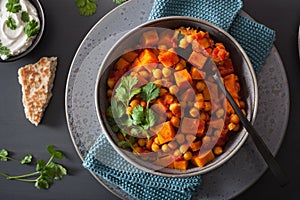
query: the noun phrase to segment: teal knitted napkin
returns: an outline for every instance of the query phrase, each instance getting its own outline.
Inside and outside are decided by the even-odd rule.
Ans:
[[[151,199],[155,200],[184,199],[190,199],[195,192],[201,187],[201,176],[197,176],[185,178],[168,178],[155,175],[144,172],[131,165],[118,154],[109,143],[102,133],[89,151],[84,161],[83,166],[109,182],[116,185],[135,199]],[[242,4],[241,0],[155,0],[148,20],[166,16],[182,15],[194,17],[209,21],[226,30],[242,45],[249,57],[253,65],[256,72],[258,72],[269,52],[272,46],[275,35],[274,31],[245,17],[239,14]]]
[[[263,65],[273,45],[275,38],[275,32],[267,27],[248,18],[239,13],[239,12],[243,5],[241,0],[155,0],[149,18],[149,20],[167,16],[188,16],[205,20],[218,26],[229,32],[240,44],[247,54],[251,62],[256,73],[258,73]]]

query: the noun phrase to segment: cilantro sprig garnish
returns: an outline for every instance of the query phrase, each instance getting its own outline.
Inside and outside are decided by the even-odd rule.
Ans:
[[[15,13],[19,12],[21,9],[21,5],[19,4],[19,0],[8,0],[8,2],[6,4],[6,8],[8,12]]]
[[[10,49],[4,46],[3,45],[0,39],[0,55],[2,55],[7,56],[7,57],[11,55]]]
[[[17,27],[15,19],[10,16],[9,16],[7,20],[5,22],[8,28],[12,29],[10,30],[15,30]]]
[[[94,14],[96,12],[97,8],[97,4],[98,0],[75,0],[76,5],[79,10],[80,15],[86,16],[90,16]]]
[[[66,175],[67,175],[67,170],[61,165],[52,161],[55,159],[62,159],[64,156],[62,152],[55,149],[53,145],[49,145],[47,148],[48,153],[50,154],[50,158],[47,162],[43,160],[38,160],[36,165],[36,169],[34,172],[26,174],[14,176],[9,175],[0,171],[0,174],[10,180],[16,180],[24,182],[34,183],[35,187],[39,189],[48,189],[53,182],[54,180],[61,179]],[[3,148],[0,152],[0,160],[2,161],[6,161],[10,160],[19,161],[15,159],[8,156],[9,154],[7,150]],[[28,164],[32,162],[32,156],[31,154],[27,154],[20,162],[22,164]]]
[[[108,109],[109,117],[109,122],[114,132],[118,132],[121,128],[121,132],[124,136],[125,140],[118,143],[119,146],[123,148],[125,146],[130,148],[131,141],[126,139],[127,132],[123,129],[130,130],[130,136],[135,136],[141,134],[145,135],[150,140],[150,136],[147,131],[147,130],[155,124],[155,120],[156,116],[153,110],[149,109],[149,105],[152,100],[156,99],[159,95],[159,89],[154,83],[150,82],[141,88],[136,86],[138,82],[137,77],[133,76],[125,76],[121,78],[120,82],[115,91],[116,97],[118,98],[113,97],[111,100],[111,105]],[[127,112],[127,110],[130,106],[130,102],[138,93],[142,100],[146,101],[146,105],[145,108],[140,105],[133,107],[131,112]]]
[[[97,10],[97,6],[98,0],[75,0],[75,3],[79,11],[80,15],[86,16],[90,16],[94,14]],[[114,3],[119,4],[123,3],[128,0],[113,0]]]
[[[34,20],[29,21],[26,25],[25,24],[24,31],[28,38],[29,38],[38,34],[39,30],[39,26],[37,21],[33,19]]]
[[[28,12],[24,11],[21,13],[21,20],[26,23],[27,22],[31,21],[30,20],[30,18]]]

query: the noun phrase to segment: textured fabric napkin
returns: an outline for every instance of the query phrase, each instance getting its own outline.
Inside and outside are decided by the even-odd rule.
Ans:
[[[258,72],[269,52],[272,46],[275,35],[273,31],[262,25],[252,21],[247,18],[240,15],[239,12],[242,7],[242,2],[239,0],[155,0],[149,19],[150,20],[166,16],[182,15],[195,17],[209,21],[222,28],[230,32],[246,51],[254,67],[256,72]],[[147,173],[140,170],[133,166],[122,158],[118,154],[109,143],[102,133],[86,156],[83,166],[108,181],[118,186],[124,191],[134,198],[139,199],[167,200],[172,199],[190,199],[200,186],[201,181],[201,177],[197,176],[186,178],[166,178]]]
[[[239,12],[242,7],[242,0],[155,0],[149,18],[149,20],[167,16],[189,16],[205,20],[218,26],[229,32],[239,43],[246,52],[251,62],[256,73],[258,73],[263,65],[273,45],[275,38],[275,32],[267,27],[248,18],[240,14]]]

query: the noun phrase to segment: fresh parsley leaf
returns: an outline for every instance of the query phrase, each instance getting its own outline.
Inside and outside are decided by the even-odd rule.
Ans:
[[[157,117],[155,112],[151,109],[149,109],[148,112],[148,120],[149,128],[153,126],[154,126],[155,122],[156,124],[156,119]]]
[[[80,15],[86,16],[90,16],[94,14],[95,13],[97,9],[97,4],[95,3],[99,1],[97,0],[75,0],[76,5],[79,10]]]
[[[27,154],[20,162],[22,164],[27,164],[31,163],[32,159],[32,155],[31,154]]]
[[[26,23],[27,21],[28,23],[30,19],[29,16],[28,12],[24,11],[21,13],[21,20]]]
[[[116,94],[117,96],[119,101],[121,101],[127,106],[129,102],[133,96],[140,93],[141,89],[139,88],[134,88],[134,87],[138,82],[138,81],[137,77],[133,76],[123,76],[117,88],[116,89]]]
[[[39,31],[39,26],[37,21],[33,19],[34,20],[32,20],[26,24],[24,28],[24,31],[29,39],[31,37],[36,35],[37,35],[37,34]]]
[[[112,117],[115,118],[121,118],[125,113],[125,108],[123,104],[119,104],[115,98],[113,96],[111,99],[111,105]]]
[[[2,45],[1,39],[0,41],[0,55],[4,55],[8,57],[8,55],[9,57],[11,53],[9,48],[6,47]]]
[[[0,160],[3,161],[7,161],[8,159],[8,151],[6,149],[2,149],[0,152]]]
[[[137,106],[132,109],[132,115],[131,115],[133,120],[133,124],[135,125],[139,125],[143,123],[145,118],[144,108],[140,105]]]
[[[8,12],[16,13],[20,11],[21,9],[21,5],[19,4],[19,0],[8,0],[7,4],[6,2],[6,7]]]
[[[15,30],[17,28],[15,19],[10,16],[9,16],[7,20],[5,22],[8,28],[12,29],[10,30]]]
[[[113,0],[113,2],[117,4],[121,4],[127,1],[128,0]]]
[[[47,148],[47,150],[51,157],[58,159],[62,159],[64,155],[63,154],[62,152],[56,150],[53,145],[49,145]]]
[[[159,95],[159,88],[154,84],[156,83],[151,82],[147,83],[143,88],[142,86],[141,94],[140,94],[142,99],[148,102],[148,103],[152,100],[158,97]]]

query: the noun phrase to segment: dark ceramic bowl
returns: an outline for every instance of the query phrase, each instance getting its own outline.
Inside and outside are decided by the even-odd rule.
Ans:
[[[191,167],[184,171],[161,167],[154,166],[137,158],[131,151],[119,148],[116,144],[119,141],[116,135],[108,124],[105,113],[109,103],[106,96],[107,84],[108,77],[112,70],[113,65],[117,58],[121,56],[125,50],[131,47],[145,30],[145,29],[154,27],[159,28],[164,28],[173,29],[181,27],[179,26],[198,28],[204,31],[208,31],[210,35],[215,41],[222,42],[230,53],[233,64],[235,66],[235,73],[239,76],[241,85],[241,95],[246,105],[247,117],[253,124],[256,116],[258,101],[258,93],[256,77],[250,61],[245,52],[233,37],[223,30],[216,26],[205,21],[193,18],[175,16],[177,17],[168,17],[162,18],[145,23],[130,31],[126,34],[118,41],[116,43],[108,53],[99,69],[95,91],[95,100],[98,117],[100,123],[108,140],[116,151],[126,160],[135,166],[144,171],[158,175],[169,177],[186,177],[206,173],[220,166],[230,159],[241,147],[246,140],[248,134],[243,127],[238,133],[233,135],[229,141],[225,145],[223,154],[217,157],[203,167]]]
[[[19,60],[19,59],[24,57],[25,56],[29,53],[37,46],[41,39],[44,31],[45,23],[45,18],[43,8],[39,1],[40,0],[29,0],[36,9],[37,11],[40,22],[40,28],[39,32],[33,40],[31,45],[23,52],[19,54],[14,56],[10,56],[8,59],[4,60],[3,61],[0,57],[0,62],[9,62]]]

